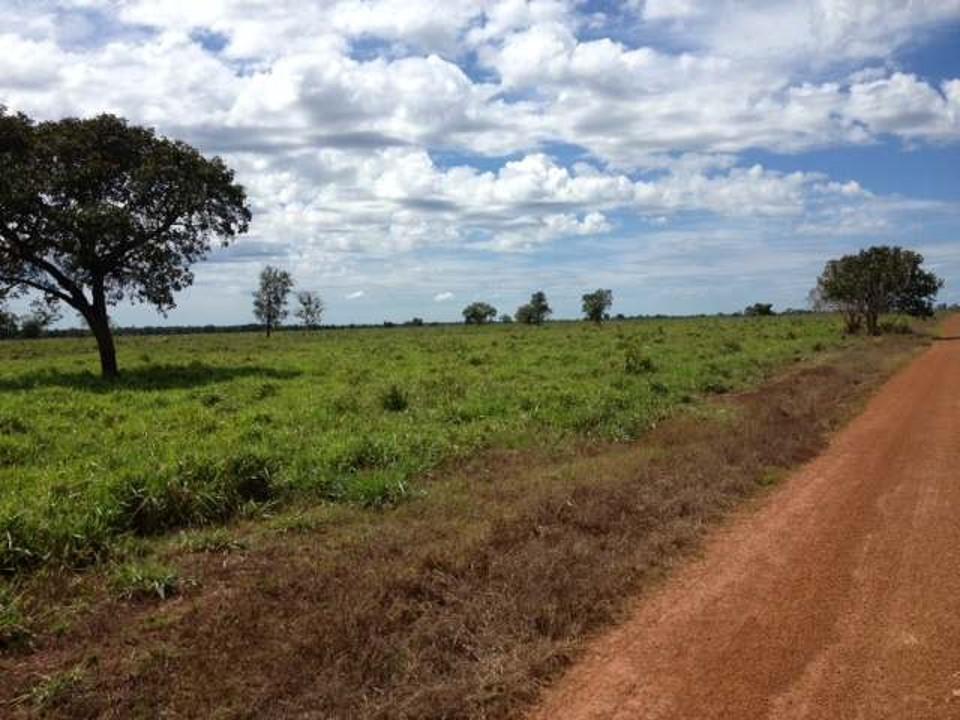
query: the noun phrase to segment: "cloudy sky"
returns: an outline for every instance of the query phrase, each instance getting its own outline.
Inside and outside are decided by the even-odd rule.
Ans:
[[[629,313],[732,311],[757,300],[799,307],[826,259],[874,243],[897,243],[919,249],[948,284],[943,299],[960,301],[960,0],[60,0],[0,0],[0,103],[40,119],[114,112],[224,157],[248,189],[255,214],[250,233],[197,268],[197,281],[167,323],[250,322],[250,291],[263,264],[290,268],[300,288],[318,290],[327,302],[330,323],[457,318],[465,303],[480,298],[510,312],[534,290],[544,288],[560,316],[576,316],[581,293],[601,286],[614,289],[614,311]],[[152,324],[160,320],[150,309],[123,307],[116,314],[121,323]]]

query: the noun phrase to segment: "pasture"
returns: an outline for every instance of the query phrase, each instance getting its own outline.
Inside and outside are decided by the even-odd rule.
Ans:
[[[556,443],[630,440],[681,406],[698,403],[704,396],[746,388],[789,364],[846,343],[837,319],[827,316],[619,321],[598,328],[584,323],[554,322],[542,327],[513,325],[336,330],[279,333],[268,339],[251,333],[118,338],[122,378],[112,385],[97,378],[96,349],[90,338],[0,342],[0,538],[0,569],[10,574],[45,565],[77,567],[108,557],[118,539],[214,524],[294,499],[378,507],[424,491],[423,477],[442,464],[490,448],[547,448]]]

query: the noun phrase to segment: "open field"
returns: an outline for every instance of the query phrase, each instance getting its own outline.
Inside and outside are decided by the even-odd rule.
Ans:
[[[9,572],[48,563],[80,566],[107,554],[117,536],[155,534],[177,528],[215,523],[263,505],[298,496],[379,506],[418,490],[417,479],[444,462],[486,448],[547,447],[570,439],[625,440],[637,437],[677,406],[696,402],[699,396],[743,388],[789,363],[832,349],[844,343],[835,318],[786,317],[769,319],[655,320],[612,324],[603,328],[556,322],[545,327],[428,328],[281,333],[270,339],[249,334],[121,338],[119,350],[124,376],[116,387],[97,380],[93,342],[83,339],[0,343],[0,538],[0,567]]]
[[[652,586],[678,559],[696,549],[706,529],[745,498],[772,485],[787,469],[817,454],[829,432],[852,414],[875,387],[923,343],[913,336],[842,340],[829,320],[809,318],[754,321],[716,320],[634,323],[602,329],[573,325],[534,328],[445,329],[387,335],[378,331],[341,338],[367,368],[377,363],[357,347],[383,345],[385,337],[404,347],[455,340],[505,359],[503,344],[515,335],[514,392],[533,386],[518,378],[542,356],[577,353],[594,373],[580,390],[584,399],[616,383],[663,404],[638,404],[648,429],[639,442],[611,444],[541,414],[538,421],[502,418],[504,426],[537,431],[489,433],[489,449],[409,478],[407,500],[387,509],[346,501],[316,502],[324,486],[292,485],[294,464],[279,464],[271,488],[285,502],[266,512],[246,512],[220,529],[199,528],[150,539],[131,537],[107,543],[114,561],[75,574],[48,567],[12,578],[6,602],[6,649],[0,648],[0,703],[13,717],[432,718],[513,718],[581,651],[585,638],[622,617],[636,593]],[[303,373],[274,383],[299,388],[288,396],[303,409],[310,380],[303,369],[333,335],[314,338],[286,335],[270,346],[255,338],[186,338],[177,360],[187,362],[189,343],[261,345],[273,368]],[[645,334],[651,355],[662,359],[651,376],[625,374],[617,334]],[[182,407],[199,407],[198,393],[252,392],[264,379],[242,378],[169,390]],[[378,392],[392,377],[357,389],[371,418],[400,423],[405,415],[378,410]],[[727,382],[755,388],[706,398],[698,393],[718,377],[709,362],[729,362]],[[575,378],[569,365],[554,361],[545,398],[564,389],[557,377]],[[662,358],[687,359],[686,371],[672,375]],[[89,398],[101,402],[110,397],[90,381]],[[644,388],[674,378],[668,393]],[[280,442],[259,449],[282,459]],[[410,392],[408,415],[416,412],[417,392]],[[127,388],[116,399],[147,391]],[[607,349],[606,356],[589,352],[599,344]],[[148,345],[136,338],[124,350]],[[297,347],[301,365],[288,362]],[[344,481],[360,481],[362,469]]]

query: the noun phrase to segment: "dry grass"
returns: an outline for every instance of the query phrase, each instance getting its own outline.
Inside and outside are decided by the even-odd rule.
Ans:
[[[296,516],[298,532],[278,531],[283,522],[250,522],[237,529],[247,548],[230,554],[168,552],[182,574],[198,581],[181,597],[165,603],[139,605],[99,596],[90,611],[61,637],[39,638],[33,652],[0,657],[0,698],[22,697],[36,679],[84,663],[90,669],[76,697],[60,697],[48,717],[399,718],[502,718],[517,714],[575,657],[585,638],[618,619],[629,600],[700,543],[706,530],[726,512],[823,448],[828,431],[846,419],[868,394],[918,343],[904,336],[856,345],[749,393],[717,400],[706,413],[676,415],[633,445],[570,448],[559,459],[532,452],[491,454],[436,477],[426,496],[381,513],[341,507]],[[30,706],[19,705],[9,712],[30,714]]]

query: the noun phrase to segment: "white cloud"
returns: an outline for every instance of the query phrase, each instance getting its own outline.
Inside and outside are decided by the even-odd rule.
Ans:
[[[365,292],[362,290],[357,290],[359,291],[350,292],[343,297],[347,300],[354,300],[362,298],[365,296]]]
[[[537,251],[547,245],[615,241],[630,227],[671,228],[697,214],[721,225],[750,221],[784,227],[804,238],[889,232],[908,209],[895,199],[870,195],[868,183],[815,171],[782,173],[742,159],[751,148],[776,153],[866,145],[889,137],[909,147],[960,142],[960,78],[934,82],[897,66],[896,51],[941,24],[960,20],[960,0],[736,0],[637,0],[587,18],[578,0],[334,0],[318,3],[295,0],[128,0],[42,0],[0,5],[0,103],[42,118],[113,111],[224,156],[248,189],[256,213],[251,235],[218,258],[217,282],[234,284],[246,265],[268,257],[333,285],[346,297],[357,284],[376,292],[359,270],[363,264],[441,250],[480,256]],[[197,39],[205,33],[224,45],[215,53]]]
[[[433,298],[434,302],[440,303],[448,301],[454,298],[454,294],[448,291],[444,291],[436,294]]]

